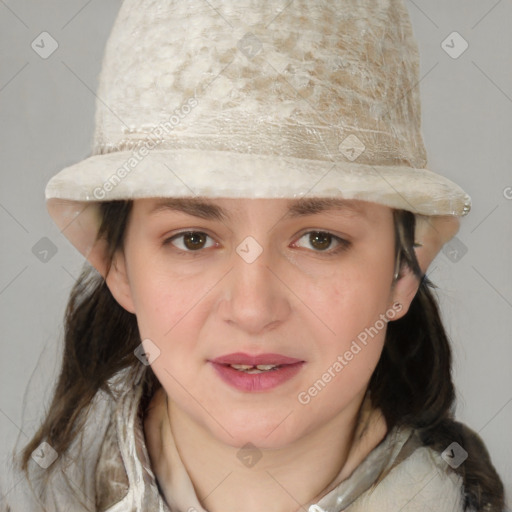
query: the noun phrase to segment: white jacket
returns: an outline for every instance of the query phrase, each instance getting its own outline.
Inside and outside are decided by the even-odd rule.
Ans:
[[[31,511],[74,512],[98,511],[105,512],[204,512],[185,468],[178,456],[171,490],[172,502],[166,503],[151,468],[144,437],[142,411],[140,406],[141,386],[126,382],[125,372],[121,371],[108,382],[113,395],[98,391],[90,407],[82,434],[73,442],[68,455],[58,457],[53,464],[58,464],[48,484],[38,487],[37,478],[43,476],[45,471],[31,460],[32,480],[38,491],[32,492],[28,480],[22,479],[0,502],[0,512],[27,512]],[[347,479],[340,482],[334,480],[317,503],[306,504],[309,512],[463,512],[463,481],[436,451],[422,445],[416,432],[410,429],[394,428],[369,454]],[[42,497],[39,503],[36,497],[36,493]]]

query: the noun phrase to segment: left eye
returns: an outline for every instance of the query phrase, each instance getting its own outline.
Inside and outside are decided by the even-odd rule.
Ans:
[[[316,252],[336,253],[349,247],[350,246],[350,242],[339,237],[329,232],[323,231],[311,231],[304,234],[299,240],[307,237],[308,242],[312,245]],[[336,241],[337,245],[334,249],[330,251],[326,250],[331,246],[333,241]]]

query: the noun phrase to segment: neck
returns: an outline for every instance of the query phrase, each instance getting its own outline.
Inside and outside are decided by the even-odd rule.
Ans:
[[[331,485],[347,478],[368,453],[382,440],[386,432],[385,421],[378,411],[372,410],[368,400],[363,401],[364,393],[344,413],[314,432],[304,436],[284,447],[261,450],[249,447],[244,450],[220,442],[201,426],[195,422],[173,402],[166,400],[163,391],[160,400],[160,419],[157,426],[159,433],[153,437],[153,441],[148,440],[148,446],[157,477],[163,490],[169,489],[171,452],[169,440],[173,438],[180,457],[194,486],[196,493],[204,508],[210,512],[257,512],[264,510],[275,512],[296,512],[305,504],[316,501],[330,490]]]

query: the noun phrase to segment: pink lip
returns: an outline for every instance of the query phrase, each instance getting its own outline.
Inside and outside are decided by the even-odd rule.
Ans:
[[[262,354],[253,356],[242,353],[235,353],[219,357],[213,360],[209,361],[212,365],[222,380],[237,390],[249,392],[265,391],[276,387],[291,379],[299,372],[305,361],[276,354]],[[277,369],[255,374],[250,374],[236,370],[230,366],[232,364],[251,365],[255,366],[268,364],[279,365]]]
[[[276,365],[287,365],[302,362],[301,360],[277,354],[268,353],[268,354],[251,355],[243,353],[232,353],[217,358],[210,361],[213,363],[224,365],[239,364],[256,366],[257,365],[273,364]]]

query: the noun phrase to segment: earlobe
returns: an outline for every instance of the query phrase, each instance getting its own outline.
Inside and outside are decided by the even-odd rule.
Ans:
[[[117,251],[113,259],[109,270],[105,278],[107,285],[117,302],[126,310],[131,313],[135,313],[135,309],[132,297],[131,288],[126,269],[126,263],[124,253],[121,251]]]
[[[407,313],[411,303],[415,296],[419,288],[420,280],[408,266],[403,266],[398,280],[394,285],[391,304],[398,303],[402,306],[399,312],[394,318],[395,320],[401,318]]]

